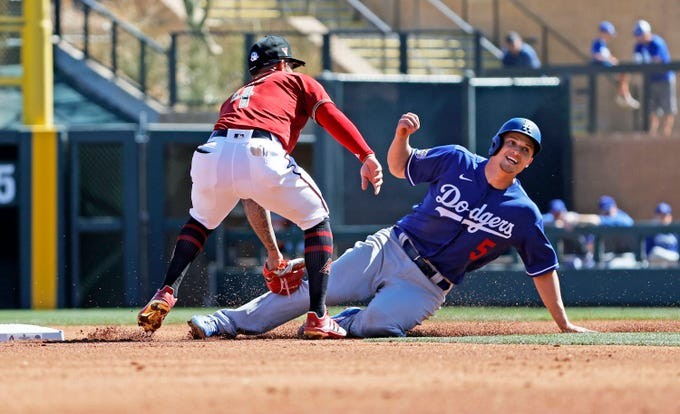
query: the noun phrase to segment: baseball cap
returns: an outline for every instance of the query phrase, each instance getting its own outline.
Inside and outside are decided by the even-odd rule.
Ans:
[[[615,35],[616,33],[615,27],[611,22],[607,21],[602,21],[599,25],[599,31],[605,33],[612,35]]]
[[[670,205],[668,203],[662,202],[656,206],[655,210],[655,214],[664,214],[662,215],[670,214],[672,213],[672,209]]]
[[[599,210],[602,211],[606,211],[612,208],[612,207],[616,207],[616,203],[613,197],[606,195],[604,195],[600,197],[599,202]]]
[[[509,43],[515,42],[517,40],[521,40],[521,38],[519,34],[518,33],[514,31],[509,31],[511,32],[508,32],[505,38],[506,42]]]
[[[562,212],[566,212],[567,211],[565,203],[560,199],[554,199],[550,201],[550,211]]]
[[[642,34],[650,33],[651,31],[651,25],[645,20],[638,20],[635,25],[635,26],[633,33],[635,37],[644,35]]]
[[[293,67],[304,66],[305,62],[292,57],[292,48],[286,39],[280,36],[274,35],[268,35],[259,40],[251,47],[249,55],[249,71],[252,72],[271,63],[275,63],[276,61],[285,60],[293,64]]]

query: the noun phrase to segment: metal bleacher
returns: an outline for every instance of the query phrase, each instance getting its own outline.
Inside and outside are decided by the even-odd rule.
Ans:
[[[404,48],[399,33],[359,1],[321,0],[314,1],[304,0],[214,0],[210,8],[208,23],[212,27],[233,26],[236,21],[247,22],[262,27],[267,25],[267,21],[282,20],[288,17],[305,16],[312,16],[322,24],[332,35],[332,42],[340,42],[353,53],[381,73],[390,74],[400,73],[402,69],[400,57]],[[409,74],[422,74],[462,75],[466,69],[470,69],[474,64],[473,59],[476,38],[472,32],[458,28],[447,30],[428,30],[410,31],[406,43]],[[491,52],[486,52],[484,58],[493,67],[498,58]]]

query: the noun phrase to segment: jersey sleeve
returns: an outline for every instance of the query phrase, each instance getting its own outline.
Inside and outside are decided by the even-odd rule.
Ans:
[[[426,149],[413,149],[407,161],[405,172],[406,178],[412,186],[425,182],[431,182],[436,180],[446,168],[451,168],[452,164],[458,164],[460,159],[458,146],[452,145],[443,146]]]
[[[557,255],[551,243],[544,232],[542,218],[537,215],[533,225],[528,228],[527,232],[520,245],[515,247],[525,267],[527,275],[531,277],[535,277],[557,269],[559,266]]]
[[[306,112],[316,123],[316,112],[319,107],[325,103],[329,102],[333,102],[324,87],[320,83],[310,76],[303,74],[297,73],[295,74],[301,84],[304,94],[303,104]]]

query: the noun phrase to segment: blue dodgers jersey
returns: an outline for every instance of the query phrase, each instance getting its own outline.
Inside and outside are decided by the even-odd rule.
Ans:
[[[409,237],[420,254],[429,260],[445,276],[455,284],[459,284],[465,273],[482,267],[513,247],[518,251],[529,276],[537,276],[558,268],[556,253],[544,232],[541,214],[537,206],[528,196],[517,179],[509,188],[502,190],[494,189],[485,178],[484,168],[488,160],[472,153],[457,144],[412,151],[406,166],[406,177],[413,186],[425,182],[430,183],[429,190],[421,203],[414,206],[413,211],[399,220],[397,224]]]
[[[665,41],[659,35],[653,35],[651,40],[648,44],[642,43],[636,43],[633,53],[634,60],[638,63],[657,63],[652,59],[658,58],[662,64],[671,62],[671,58],[670,53]],[[675,72],[671,71],[665,71],[667,72],[654,73],[650,74],[650,79],[654,81],[670,80],[675,77]]]

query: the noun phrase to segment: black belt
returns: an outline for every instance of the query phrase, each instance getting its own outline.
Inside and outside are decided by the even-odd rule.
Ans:
[[[435,269],[428,260],[422,257],[403,231],[403,230],[396,226],[393,227],[396,236],[399,238],[400,234],[404,234],[401,238],[400,243],[407,256],[414,262],[424,275],[428,277],[431,281],[444,291],[448,290],[452,287],[452,283]]]
[[[267,139],[274,141],[276,136],[267,131],[257,129],[253,129],[253,132],[250,138]],[[210,137],[226,137],[228,133],[228,129],[226,130],[215,130],[211,133]]]

